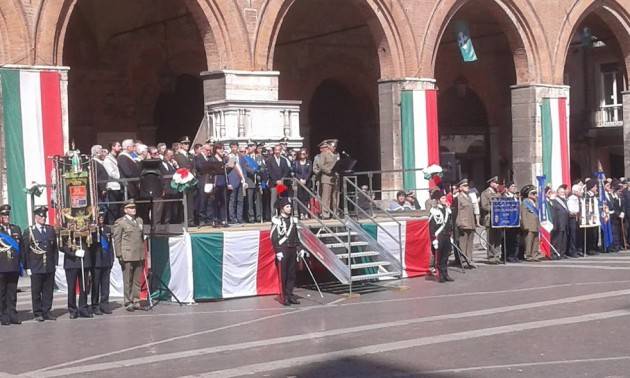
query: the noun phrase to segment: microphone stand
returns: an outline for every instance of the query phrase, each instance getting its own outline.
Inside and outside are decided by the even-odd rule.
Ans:
[[[157,305],[160,301],[160,297],[164,288],[181,307],[183,304],[179,299],[162,279],[162,277],[154,274],[153,269],[150,269],[148,279],[145,272],[145,282],[147,286],[147,294],[149,305],[149,309],[151,309]],[[152,191],[149,192],[150,198],[150,227],[148,243],[148,253],[150,258],[152,255],[151,241],[152,241],[154,235],[153,210],[153,204],[154,200]],[[153,302],[151,293],[150,288],[150,283],[156,277],[160,285],[157,290],[158,296],[155,302]]]

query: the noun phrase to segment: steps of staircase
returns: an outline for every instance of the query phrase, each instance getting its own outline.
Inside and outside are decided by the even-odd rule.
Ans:
[[[322,233],[317,235],[319,239],[320,238],[341,237],[346,237],[348,236],[348,232],[335,232],[333,233]],[[356,236],[359,234],[355,232],[350,232],[350,235],[352,236]]]
[[[369,274],[353,276],[351,278],[352,281],[360,281],[376,279],[383,277],[392,277],[399,276],[400,272],[382,272],[378,273]]]
[[[353,258],[365,257],[378,256],[380,252],[372,251],[362,251],[360,252],[354,252],[350,254],[350,257]],[[348,257],[348,253],[343,253],[341,254],[337,254],[337,256],[341,259],[347,259]]]
[[[386,266],[391,265],[391,263],[387,261],[375,261],[373,262],[372,262],[352,264],[351,268],[354,270],[355,269],[362,269],[375,267]]]
[[[349,244],[347,243],[329,243],[331,244],[326,244],[327,247],[332,249],[333,248],[344,248]],[[351,247],[360,246],[365,246],[369,245],[369,243],[365,241],[352,241],[349,243]]]

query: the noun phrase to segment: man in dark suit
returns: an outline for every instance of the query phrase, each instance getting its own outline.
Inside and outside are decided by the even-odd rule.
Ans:
[[[67,238],[59,250],[64,253],[64,267],[67,285],[68,309],[70,319],[75,319],[79,317],[86,318],[92,318],[93,316],[88,306],[87,299],[87,293],[85,285],[87,281],[86,273],[92,268],[91,255],[83,247],[87,247],[87,242],[84,237],[80,244],[72,246],[68,244]],[[76,289],[77,281],[79,286],[79,307],[77,307],[76,298]],[[77,243],[76,239],[74,242]]]
[[[20,266],[23,262],[24,258],[22,235],[20,228],[16,225],[10,223],[10,213],[11,209],[10,205],[2,205],[0,208],[0,245],[2,249],[0,253],[0,321],[2,325],[21,324],[17,316],[16,306],[17,298],[17,287],[19,276]]]
[[[566,193],[567,185],[560,185],[556,192],[556,198],[552,200],[552,208],[551,206],[553,229],[551,232],[551,242],[553,246],[559,254],[561,256],[551,255],[562,259],[566,258],[568,235],[567,230],[569,226],[569,213],[566,198]]]
[[[196,168],[193,158],[189,151],[191,140],[186,136],[179,141],[179,149],[174,152],[174,159],[177,164],[177,168],[187,168],[192,174],[197,175]],[[186,203],[189,227],[198,223],[197,221],[201,214],[195,213],[195,208],[198,208],[199,202],[199,197],[203,197],[203,192],[191,190],[186,193]]]
[[[286,159],[281,156],[282,150],[281,145],[276,145],[273,150],[273,155],[267,159],[266,165],[269,176],[269,183],[271,195],[270,202],[270,208],[274,210],[277,197],[277,192],[276,187],[283,182],[283,180],[290,177],[291,171]]]
[[[92,277],[91,303],[92,313],[96,315],[111,314],[112,312],[109,306],[109,298],[110,278],[111,270],[113,266],[114,256],[111,239],[111,231],[110,227],[104,224],[104,214],[100,214],[98,221],[100,240],[94,240],[90,249],[92,264],[93,264]]]
[[[140,169],[138,163],[132,155],[134,153],[135,147],[133,140],[127,139],[122,142],[123,151],[118,155],[117,160],[121,179],[138,179],[140,176]],[[127,189],[127,194],[128,198],[139,199],[139,186],[138,181],[124,182]]]
[[[213,208],[210,204],[211,198],[215,183],[214,176],[210,173],[212,153],[211,147],[208,143],[199,148],[199,152],[194,158],[194,168],[197,173],[198,184],[197,185],[197,193],[195,210],[198,219],[194,220],[200,226],[211,223],[214,218]]]
[[[609,212],[610,222],[612,228],[613,240],[611,245],[609,248],[609,252],[617,252],[622,249],[622,244],[623,244],[621,232],[621,220],[620,215],[623,211],[622,206],[622,202],[618,194],[620,183],[616,180],[612,180],[612,182],[605,185],[605,197]]]
[[[163,189],[161,198],[165,200],[171,200],[180,198],[180,194],[171,187],[172,175],[174,175],[176,171],[173,160],[174,152],[168,148],[164,153],[162,161],[160,165],[160,172],[162,179],[162,189]],[[165,224],[176,223],[178,218],[178,212],[179,204],[175,202],[160,202],[155,204],[155,212],[154,216],[157,223]]]
[[[56,317],[51,314],[53,296],[55,272],[58,260],[58,253],[57,236],[54,228],[46,224],[46,218],[48,210],[46,206],[40,206],[33,210],[34,218],[36,223],[25,230],[23,237],[24,242],[25,266],[28,275],[31,276],[31,288],[33,312],[36,321],[42,322],[45,320],[56,320]]]

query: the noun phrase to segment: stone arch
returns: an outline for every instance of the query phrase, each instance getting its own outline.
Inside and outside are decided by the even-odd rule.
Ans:
[[[589,1],[575,0],[563,21],[559,35],[554,47],[555,54],[554,59],[554,64],[553,79],[555,84],[562,84],[566,60],[572,38],[576,31],[576,29],[589,14],[594,13],[606,22],[611,31],[615,36],[624,58],[626,77],[630,71],[630,16],[623,6],[613,0],[595,0]]]
[[[403,77],[417,65],[416,56],[416,45],[410,24],[405,12],[397,1],[375,0],[354,0],[360,9],[367,21],[370,31],[378,50],[381,78],[386,79]],[[262,6],[260,20],[255,38],[253,54],[254,70],[269,70],[273,69],[275,45],[285,17],[296,0],[269,0]]]
[[[509,42],[513,55],[516,72],[517,84],[522,84],[536,82],[542,82],[551,76],[549,47],[539,18],[527,0],[493,0],[488,3],[493,14],[498,21],[502,23],[502,28]],[[472,0],[446,0],[436,2],[436,5],[432,11],[424,33],[424,38],[420,46],[418,76],[427,77],[434,77],[437,58],[438,47],[449,24],[460,9]]]
[[[250,64],[249,45],[241,18],[233,16],[239,14],[232,9],[223,9],[227,6],[221,6],[217,0],[183,0],[195,21],[204,43],[209,70],[229,68],[248,68]],[[44,0],[39,9],[36,19],[34,57],[35,64],[61,65],[63,61],[63,55],[66,31],[73,9],[79,0]],[[235,50],[236,46],[240,50]]]
[[[27,22],[20,1],[16,0],[0,0],[0,61],[3,64],[29,64],[31,61],[31,54]]]

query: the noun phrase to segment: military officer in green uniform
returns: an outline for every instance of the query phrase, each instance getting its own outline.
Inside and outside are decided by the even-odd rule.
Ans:
[[[140,297],[141,279],[143,275],[145,253],[143,231],[143,226],[142,219],[136,216],[136,205],[133,200],[129,200],[124,206],[124,216],[117,220],[113,228],[113,241],[115,254],[120,263],[123,273],[124,297],[124,303],[127,311],[131,311],[143,309],[140,302]]]
[[[489,264],[499,264],[501,261],[501,236],[499,230],[493,229],[491,226],[491,206],[492,198],[501,197],[497,190],[499,182],[499,178],[495,176],[487,180],[488,188],[482,192],[480,201],[481,203],[481,215],[482,225],[487,229],[487,256]]]

